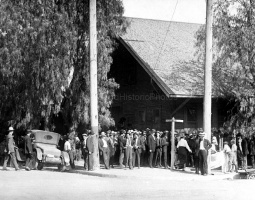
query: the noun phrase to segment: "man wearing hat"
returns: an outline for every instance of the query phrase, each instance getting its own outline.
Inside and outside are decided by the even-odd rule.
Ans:
[[[200,136],[197,147],[198,151],[199,162],[199,166],[201,173],[201,175],[207,175],[208,173],[208,165],[207,161],[208,151],[211,147],[212,146],[210,142],[208,142],[210,141],[204,138],[205,136],[205,132],[201,132],[200,134],[199,132],[199,138]]]
[[[87,170],[92,171],[93,169],[93,160],[94,144],[93,139],[92,132],[88,131],[87,134],[85,132],[83,135],[85,148],[84,150],[86,158],[85,156],[84,161],[84,165],[85,169],[89,169]],[[88,137],[87,135],[88,133]]]
[[[132,164],[134,168],[135,166],[135,162],[137,157],[138,170],[140,167],[140,157],[142,150],[142,141],[140,137],[138,137],[138,132],[136,131],[134,132],[133,143],[133,156],[132,154],[133,159]]]
[[[124,138],[125,134],[125,130],[122,129],[120,132],[120,136],[118,138],[119,154],[119,162],[120,168],[123,168],[124,167],[123,163],[125,151],[125,148],[124,148],[126,144],[126,139]]]
[[[13,134],[14,130],[13,127],[9,127],[8,134],[6,137],[5,155],[4,159],[3,170],[7,170],[7,163],[10,157],[14,165],[16,171],[19,170],[20,170],[18,165],[17,162],[15,153],[15,149],[17,148],[15,145],[14,139],[13,138]]]
[[[141,146],[140,150],[141,150],[140,158],[141,166],[144,166],[145,165],[145,161],[146,147],[146,131],[142,131],[140,136],[139,137],[139,138],[141,142]]]
[[[162,140],[160,136],[160,131],[157,131],[156,134],[156,139],[155,137],[156,141],[156,147],[155,152],[156,150],[155,157],[155,165],[153,166],[158,167],[162,167],[161,163],[162,151]]]
[[[105,167],[106,169],[110,169],[109,164],[109,149],[108,144],[105,138],[106,136],[106,135],[103,131],[100,136],[100,138],[98,142],[99,148],[99,149],[102,153]]]
[[[87,143],[88,135],[88,131],[86,131],[86,132],[82,134],[83,139],[82,144],[82,152],[84,160],[84,167],[86,171],[88,168],[88,154]]]
[[[128,164],[129,166],[130,167],[128,168],[133,169],[132,160],[133,162],[132,155],[132,154],[134,142],[130,135],[131,132],[129,132],[131,131],[127,132],[126,137],[125,154],[126,160],[125,167],[126,169]]]
[[[24,144],[25,146],[24,151],[25,149],[26,162],[25,169],[28,171],[30,171],[30,168],[29,168],[31,165],[33,160],[32,151],[33,153],[32,148],[32,142],[30,137],[31,133],[31,131],[27,130],[26,135],[24,138]]]
[[[168,151],[167,150],[169,145],[168,134],[169,133],[166,129],[166,132],[165,130],[162,136],[162,150],[164,162],[164,166],[166,170],[168,168],[167,161],[167,155]]]
[[[152,162],[153,162],[154,153],[156,149],[156,140],[154,135],[155,135],[156,130],[154,129],[153,128],[150,132],[149,130],[150,134],[148,137],[148,141],[149,155],[149,164],[150,168],[153,168]]]

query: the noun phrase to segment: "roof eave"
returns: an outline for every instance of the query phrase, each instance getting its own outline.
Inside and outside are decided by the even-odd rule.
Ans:
[[[131,54],[143,68],[149,75],[152,79],[164,93],[167,97],[170,97],[171,95],[175,95],[175,94],[160,78],[151,68],[134,50],[128,43],[126,43],[124,39],[121,38],[123,37],[120,37],[118,38],[121,43]]]

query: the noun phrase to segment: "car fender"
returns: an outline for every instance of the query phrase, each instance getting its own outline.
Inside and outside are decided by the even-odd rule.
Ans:
[[[37,158],[38,160],[42,160],[43,154],[41,149],[39,148],[37,148],[35,149],[37,154]]]
[[[62,151],[61,154],[61,156],[64,160],[67,165],[68,165],[70,161],[69,154],[66,152]]]

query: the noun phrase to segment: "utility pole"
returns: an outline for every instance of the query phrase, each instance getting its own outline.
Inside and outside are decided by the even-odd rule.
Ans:
[[[96,22],[97,24],[96,15],[96,0],[90,0],[89,7],[89,16],[90,28],[89,32],[90,40],[90,113],[91,131],[93,135],[94,148],[93,157],[93,170],[95,170],[100,169],[99,164],[98,140],[99,135],[98,132],[98,105],[97,84],[97,35]]]
[[[212,102],[211,98],[212,88],[212,23],[213,19],[212,2],[214,0],[207,0],[206,3],[206,56],[205,60],[204,81],[204,101],[203,108],[204,112],[203,117],[203,128],[208,140],[211,141],[211,108]],[[209,150],[208,159],[208,172],[210,175],[211,171],[210,165],[211,157],[210,151]]]
[[[166,122],[170,122],[172,123],[171,136],[171,170],[175,169],[174,168],[175,156],[176,158],[175,153],[176,155],[175,151],[176,147],[175,146],[175,124],[176,122],[183,123],[183,120],[178,120],[173,117],[172,119],[166,119]]]

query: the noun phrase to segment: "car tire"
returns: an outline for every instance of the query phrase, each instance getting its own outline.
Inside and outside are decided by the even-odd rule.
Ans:
[[[44,166],[44,165],[41,161],[37,160],[38,166],[37,164],[37,169],[40,170],[42,170]]]
[[[35,161],[34,168],[38,170],[42,170],[44,166],[44,165],[40,159],[39,161],[37,157],[36,150],[34,154],[35,158]]]

